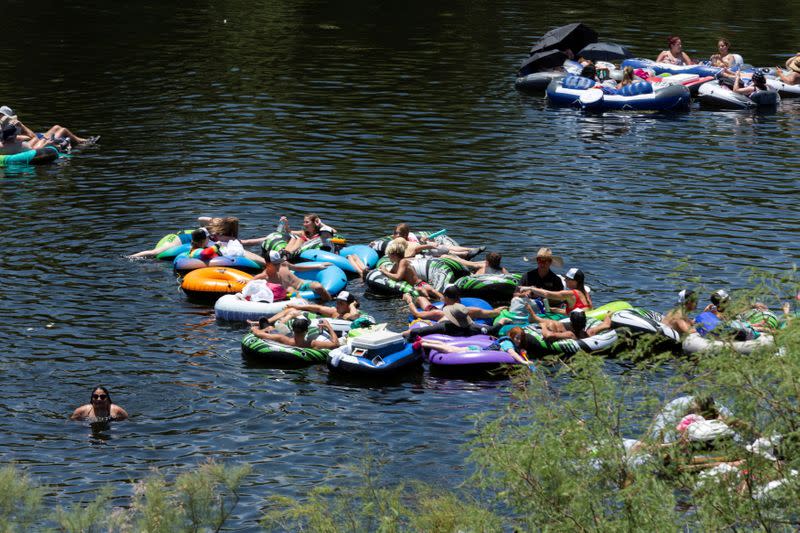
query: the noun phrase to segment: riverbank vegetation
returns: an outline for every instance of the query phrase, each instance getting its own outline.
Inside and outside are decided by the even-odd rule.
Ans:
[[[264,530],[329,532],[348,531],[532,531],[645,530],[649,531],[762,529],[767,531],[800,529],[800,344],[800,319],[792,319],[774,333],[776,343],[746,357],[729,349],[688,359],[674,354],[652,355],[641,342],[613,370],[602,357],[580,354],[568,360],[552,360],[514,378],[510,400],[504,409],[477,417],[469,451],[469,477],[455,490],[385,477],[379,465],[393,458],[375,456],[360,466],[361,476],[344,485],[317,487],[301,499],[266,494]],[[93,501],[50,512],[43,505],[48,493],[13,465],[0,469],[0,531],[50,528],[61,531],[216,531],[224,529],[236,507],[249,467],[207,463],[168,482],[161,474],[136,483],[129,502],[122,504],[106,489]],[[714,438],[697,440],[675,427],[689,411],[713,421]],[[796,294],[794,279],[761,282],[759,296]],[[664,410],[670,401],[680,397],[691,397],[680,410]],[[674,378],[649,381],[647,376],[667,372]],[[754,299],[751,293],[740,297],[741,306]]]

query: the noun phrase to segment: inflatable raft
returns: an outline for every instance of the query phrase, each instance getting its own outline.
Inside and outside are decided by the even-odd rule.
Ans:
[[[299,368],[315,364],[325,363],[330,349],[302,348],[286,345],[273,341],[262,339],[251,333],[247,333],[241,341],[242,356],[246,358],[271,367],[280,368]],[[311,328],[308,336],[320,334],[318,330]]]
[[[233,322],[244,322],[248,320],[257,320],[263,317],[269,318],[282,310],[290,304],[303,305],[308,303],[305,299],[297,298],[272,302],[258,301],[251,301],[241,298],[239,294],[225,294],[217,300],[214,306],[215,315],[218,320]]]
[[[521,274],[485,274],[481,275],[469,275],[456,280],[454,285],[459,288],[461,296],[466,296],[483,299],[493,304],[500,305],[507,304],[511,299],[516,288],[519,284],[521,278]]]
[[[35,165],[49,163],[59,158],[61,154],[56,148],[51,146],[30,150],[8,155],[0,155],[0,168],[5,167],[10,167],[22,165]]]
[[[456,261],[448,258],[415,257],[411,259],[411,264],[420,280],[424,281],[440,292],[458,279],[469,274],[468,269]],[[367,273],[365,281],[369,290],[375,293],[398,296],[408,293],[418,297],[418,291],[405,281],[398,281],[390,279],[377,268]],[[388,258],[382,258],[378,262],[378,266],[389,263]]]
[[[212,303],[225,294],[234,294],[242,291],[243,287],[253,278],[249,274],[230,268],[219,268],[205,267],[188,273],[181,282],[181,288],[186,294],[189,300],[200,303]]]
[[[318,237],[304,242],[301,246],[289,259],[292,263],[305,262],[330,262],[337,266],[350,277],[357,277],[358,273],[346,258],[350,255],[356,255],[367,267],[372,268],[376,265],[379,256],[377,252],[368,246],[364,245],[352,245],[339,247],[340,237],[335,237],[326,242]],[[284,234],[277,232],[273,232],[267,236],[266,240],[262,244],[262,254],[266,259],[270,251],[283,251],[287,245]]]
[[[263,270],[263,266],[249,258],[242,256],[231,257],[223,256],[214,257],[207,261],[203,260],[198,257],[190,257],[186,251],[177,255],[173,262],[173,266],[174,272],[180,276],[184,276],[194,270],[207,267],[222,267],[233,268],[246,273],[254,275],[259,273]]]
[[[689,90],[682,85],[673,85],[661,83],[636,82],[625,86],[618,90],[605,86],[599,86],[595,80],[578,76],[568,76],[560,80],[552,81],[546,91],[549,102],[554,105],[577,107],[589,111],[621,110],[644,111],[669,111],[688,110],[691,99]]]
[[[327,365],[331,373],[353,376],[374,377],[385,377],[394,376],[419,366],[422,362],[422,350],[416,349],[398,333],[386,331],[375,331],[349,339],[346,345],[331,351],[327,358]]]
[[[684,353],[689,354],[701,353],[718,351],[728,348],[742,354],[750,354],[760,348],[774,345],[774,340],[772,335],[762,333],[756,339],[744,341],[727,340],[723,340],[711,337],[705,337],[697,333],[692,333],[685,338],[682,344]]]
[[[455,240],[448,236],[445,229],[443,229],[435,232],[425,231],[419,231],[413,232],[413,235],[417,237],[417,239],[426,239],[434,243],[450,246],[458,246],[458,244]],[[379,257],[384,257],[387,245],[395,238],[392,236],[386,236],[371,242],[368,246],[378,253]]]
[[[639,68],[649,70],[658,75],[668,74],[669,75],[694,74],[702,77],[711,76],[715,76],[723,70],[718,67],[714,67],[702,64],[686,65],[678,65],[656,62],[652,60],[644,58],[631,58],[624,60],[621,64],[621,68],[629,66],[635,69]]]
[[[528,345],[528,357],[540,357],[548,355],[561,355],[570,356],[582,351],[589,353],[606,351],[612,348],[618,339],[616,331],[612,329],[600,332],[596,335],[582,339],[562,339],[552,342],[546,341],[539,328],[532,325],[523,327],[528,337],[533,343]],[[598,321],[594,319],[587,319],[587,328],[597,325]]]
[[[612,316],[611,321],[612,328],[616,330],[619,338],[631,347],[641,335],[654,335],[657,343],[651,348],[655,351],[676,350],[681,346],[680,334],[671,327],[661,322],[663,316],[659,313],[637,308],[616,311]]]
[[[765,91],[759,91],[749,96],[746,96],[735,92],[727,86],[721,84],[717,81],[712,81],[702,85],[698,91],[698,99],[701,106],[722,109],[745,109],[768,108],[777,106],[780,102],[780,97],[777,91],[772,89]]]
[[[453,337],[446,335],[434,334],[425,337],[426,340],[436,340],[457,348],[463,348],[463,351],[453,352],[441,352],[435,349],[430,349],[426,357],[431,366],[431,370],[443,373],[454,372],[463,373],[495,371],[503,367],[513,366],[515,367],[526,366],[520,363],[504,350],[496,349],[495,338],[485,335],[478,335],[467,337]]]

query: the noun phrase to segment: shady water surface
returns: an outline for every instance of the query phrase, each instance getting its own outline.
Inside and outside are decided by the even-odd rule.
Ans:
[[[281,214],[298,224],[303,213],[316,212],[355,242],[369,242],[402,220],[422,229],[446,228],[460,242],[500,251],[512,272],[528,268],[521,258],[545,244],[586,273],[597,303],[620,299],[663,311],[671,305],[678,286],[671,276],[681,258],[690,257],[693,269],[711,288],[747,287],[745,267],[785,272],[798,258],[798,104],[788,100],[773,114],[693,111],[678,115],[629,114],[584,115],[570,109],[549,109],[542,98],[515,93],[512,74],[534,39],[553,26],[573,21],[577,14],[537,2],[452,2],[444,3],[198,2],[99,6],[77,0],[40,13],[21,2],[6,2],[5,15],[25,38],[5,45],[6,76],[0,77],[0,104],[13,106],[25,122],[39,130],[57,122],[83,133],[103,135],[100,142],[50,166],[20,171],[2,170],[0,218],[7,244],[0,260],[3,352],[0,362],[0,458],[21,464],[63,502],[85,500],[101,486],[141,479],[154,468],[177,473],[209,458],[255,466],[233,527],[252,529],[269,494],[303,495],[312,485],[342,482],[366,452],[389,459],[388,475],[399,480],[420,479],[453,488],[464,476],[470,416],[504,404],[509,396],[507,381],[469,381],[432,377],[426,371],[395,383],[366,385],[334,380],[322,366],[290,372],[250,366],[239,356],[242,330],[216,324],[211,309],[186,302],[167,263],[126,260],[124,254],[152,246],[164,233],[193,226],[198,215],[239,215],[245,237],[271,232]],[[750,63],[769,65],[796,51],[796,21],[783,14],[764,21],[757,3],[722,3],[735,25],[683,2],[668,13],[648,12],[637,24],[619,22],[620,3],[582,6],[579,14],[604,36],[654,58],[668,33],[679,32],[692,56],[709,55],[723,31]],[[132,414],[131,420],[97,432],[65,418],[100,383]],[[406,321],[399,301],[364,299],[364,308],[397,329]],[[641,375],[666,395],[668,373]],[[362,298],[365,287],[356,280],[349,288]],[[612,373],[630,371],[611,361]]]

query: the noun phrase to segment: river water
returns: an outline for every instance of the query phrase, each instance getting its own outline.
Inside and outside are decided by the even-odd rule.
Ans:
[[[96,4],[78,0],[33,11],[23,2],[7,1],[3,10],[21,37],[5,44],[6,75],[0,78],[0,104],[11,105],[28,125],[41,130],[57,122],[82,133],[103,135],[99,143],[53,165],[20,172],[0,171],[6,252],[0,260],[3,352],[0,367],[0,460],[21,464],[63,502],[84,500],[106,482],[120,486],[155,469],[181,471],[209,458],[254,465],[234,527],[251,529],[264,508],[263,497],[274,493],[301,496],[313,485],[341,481],[365,452],[389,459],[388,474],[400,480],[419,479],[453,487],[463,478],[470,416],[508,401],[508,382],[442,379],[424,373],[396,383],[370,386],[333,380],[322,367],[288,372],[249,366],[240,357],[241,330],[215,324],[211,309],[187,303],[166,263],[126,260],[124,254],[152,246],[163,234],[192,226],[197,215],[237,215],[246,238],[266,234],[284,214],[297,224],[303,213],[314,211],[358,243],[386,234],[400,220],[423,229],[445,228],[460,242],[500,251],[512,272],[527,269],[522,259],[544,244],[586,273],[597,304],[620,298],[659,311],[669,307],[680,284],[671,276],[686,257],[706,289],[747,287],[747,267],[786,272],[800,255],[797,170],[800,102],[785,101],[776,114],[693,111],[678,115],[611,113],[600,116],[547,107],[542,98],[515,93],[512,75],[535,38],[552,27],[582,18],[607,38],[627,45],[642,56],[655,57],[677,19],[689,55],[708,56],[722,33],[750,63],[771,66],[797,50],[795,20],[777,15],[765,21],[758,2],[722,2],[720,10],[685,2],[643,14],[635,26],[621,27],[619,12],[641,8],[631,2],[582,6],[579,12],[540,2],[202,2]],[[65,418],[102,383],[133,417],[100,433]],[[364,308],[399,329],[405,320],[398,301],[366,300]],[[668,374],[641,376],[665,390]],[[357,280],[348,287],[360,297],[365,289]]]

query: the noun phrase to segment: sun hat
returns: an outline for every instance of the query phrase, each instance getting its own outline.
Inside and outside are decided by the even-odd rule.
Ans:
[[[285,258],[279,251],[275,250],[271,250],[269,253],[269,259],[270,263],[275,264],[280,264],[284,262]]]
[[[460,303],[444,306],[443,311],[445,318],[452,323],[463,328],[469,327],[473,322],[471,318],[469,317],[467,307]]]
[[[796,55],[786,60],[786,67],[795,72],[800,73],[800,56]]]
[[[535,259],[549,259],[555,267],[563,267],[563,259],[559,256],[553,255],[551,248],[547,247],[540,247],[537,252]],[[532,261],[527,257],[523,257],[524,261],[528,262]]]

